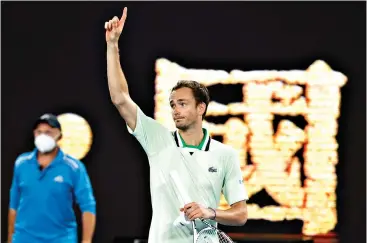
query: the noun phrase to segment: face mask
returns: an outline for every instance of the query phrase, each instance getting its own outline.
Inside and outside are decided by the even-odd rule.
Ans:
[[[42,153],[46,153],[52,151],[56,146],[56,142],[51,136],[43,134],[39,135],[35,138],[35,145],[40,152]]]

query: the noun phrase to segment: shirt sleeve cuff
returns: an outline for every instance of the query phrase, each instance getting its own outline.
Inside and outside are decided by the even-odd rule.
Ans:
[[[9,209],[11,209],[15,211],[17,211],[17,206],[11,205],[10,204]]]
[[[129,127],[127,123],[126,125],[127,129],[130,134],[135,136],[138,135],[142,128],[141,127],[141,117],[145,114],[142,114],[142,112],[139,106],[137,106],[136,123],[135,129],[134,130]]]
[[[228,204],[231,205],[232,205],[238,202],[243,201],[247,201],[248,199],[246,196],[244,197],[231,198],[231,200],[228,200]]]
[[[92,203],[87,205],[82,205],[84,206],[80,208],[82,209],[80,209],[82,213],[88,212],[94,214],[95,216],[96,212],[96,205],[95,203]]]

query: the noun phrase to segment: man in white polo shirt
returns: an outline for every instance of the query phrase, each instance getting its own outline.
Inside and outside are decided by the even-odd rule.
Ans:
[[[172,90],[169,101],[172,109],[172,114],[177,130],[172,132],[153,119],[145,115],[129,96],[128,86],[120,64],[120,60],[118,52],[118,40],[123,28],[127,15],[126,7],[120,20],[117,16],[105,24],[107,48],[107,71],[109,88],[112,101],[127,124],[129,132],[133,134],[144,149],[148,157],[150,166],[150,182],[153,213],[149,236],[149,243],[187,243],[192,242],[192,235],[191,226],[184,220],[179,220],[180,212],[184,212],[188,221],[200,218],[208,219],[213,224],[219,223],[225,225],[243,225],[247,220],[247,209],[246,202],[248,198],[242,178],[238,156],[234,149],[210,138],[207,130],[202,127],[202,120],[204,119],[209,101],[209,94],[206,87],[194,81],[179,81]],[[171,172],[176,172],[185,188],[185,193],[190,197],[190,201],[183,206],[175,188],[172,184],[170,176]],[[231,207],[226,210],[217,210],[222,192]]]

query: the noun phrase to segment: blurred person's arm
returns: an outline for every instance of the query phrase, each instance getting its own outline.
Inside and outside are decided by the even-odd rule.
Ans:
[[[75,183],[74,193],[75,195],[76,201],[82,213],[82,243],[91,243],[92,241],[95,228],[96,220],[96,202],[93,193],[92,185],[91,184],[90,179],[84,165],[81,166],[77,173],[77,177]]]
[[[94,213],[88,212],[84,212],[82,215],[82,225],[83,229],[82,234],[82,243],[91,243],[92,241],[93,236],[95,228],[96,221],[96,217]]]
[[[16,216],[16,210],[10,208],[9,210],[8,217],[8,241],[6,242],[11,243],[12,241],[12,237],[14,233],[15,220]]]
[[[109,90],[112,101],[127,124],[132,130],[135,130],[137,118],[137,107],[133,100],[130,98],[127,81],[121,67],[119,54],[118,41],[123,29],[127,15],[127,8],[124,8],[123,14],[121,18],[115,17],[110,21],[105,23],[106,34],[107,52],[107,73]]]
[[[15,228],[15,223],[18,205],[19,205],[20,194],[18,181],[17,176],[17,164],[15,164],[11,187],[10,190],[10,200],[9,204],[8,221],[8,243],[12,242],[12,238]]]

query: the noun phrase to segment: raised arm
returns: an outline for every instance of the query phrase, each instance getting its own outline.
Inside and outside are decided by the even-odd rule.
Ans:
[[[118,41],[123,29],[127,15],[127,8],[124,8],[122,18],[115,17],[110,21],[105,23],[107,50],[107,69],[108,83],[111,99],[113,103],[117,108],[119,112],[127,124],[129,132],[134,135],[149,156],[150,156],[160,151],[171,144],[173,139],[172,134],[162,125],[153,119],[145,115],[130,97],[127,82],[121,67],[118,46]]]
[[[119,54],[118,41],[123,29],[126,20],[127,14],[127,8],[125,7],[121,18],[115,17],[109,21],[105,23],[106,34],[107,52],[107,69],[108,83],[110,95],[112,101],[127,124],[134,131],[136,126],[137,120],[137,107],[134,101],[130,98],[127,81],[121,67]]]

